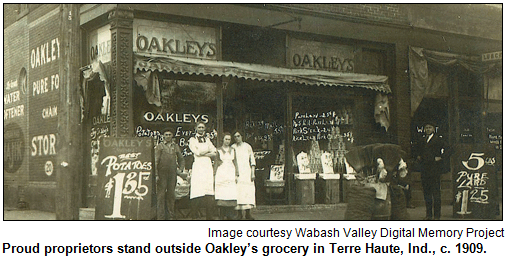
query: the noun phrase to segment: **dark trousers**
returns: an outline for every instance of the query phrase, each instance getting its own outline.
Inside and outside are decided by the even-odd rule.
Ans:
[[[237,216],[237,214],[234,206],[219,206],[220,214],[220,219],[231,220],[235,219]]]
[[[407,208],[411,203],[411,187],[410,183],[406,189],[404,186],[403,191],[405,196]]]
[[[204,207],[205,209],[206,207],[206,219],[209,220],[213,220],[215,216],[216,208],[216,204],[215,199],[213,195],[207,195],[205,196],[199,197],[191,199],[190,202],[191,209],[189,215],[192,219],[195,219],[199,218],[199,209]]]
[[[174,219],[175,215],[175,211],[174,207],[175,201],[175,189],[177,178],[176,170],[164,169],[159,169],[157,185],[157,220],[167,220]]]
[[[440,174],[431,174],[426,172],[422,172],[421,179],[426,207],[426,217],[433,218],[440,218],[441,214],[441,204],[440,181]]]

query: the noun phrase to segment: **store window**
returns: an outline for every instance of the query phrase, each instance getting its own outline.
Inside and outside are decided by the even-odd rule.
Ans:
[[[502,66],[497,66],[497,67],[485,75],[484,94],[485,102],[484,109],[486,113],[485,120],[486,139],[489,144],[494,145],[496,153],[496,158],[498,169],[502,169],[503,150],[502,145],[503,147],[503,103],[502,99],[503,87],[502,83],[503,77],[502,70]]]
[[[344,162],[344,154],[355,144],[354,135],[354,112],[353,114],[354,103],[352,99],[337,98],[332,96],[310,95],[297,95],[293,97],[292,120],[292,131],[291,135],[292,147],[292,151],[296,159],[297,167],[293,167],[295,173],[303,173],[309,167],[309,173],[343,173],[345,169]],[[332,172],[323,168],[323,160],[325,166],[328,159],[332,159],[332,164],[329,160],[326,164],[332,167]],[[305,166],[305,162],[309,165]]]
[[[466,144],[482,143],[482,126],[483,122],[482,109],[482,102],[481,104],[483,84],[482,75],[474,73],[463,68],[460,68],[457,79],[459,98],[458,106],[459,120],[459,142]]]
[[[460,143],[469,144],[473,144],[479,142],[480,138],[481,128],[481,120],[482,118],[480,106],[480,102],[464,102],[459,104],[459,110],[460,132]]]
[[[238,80],[227,88],[224,94],[224,132],[233,132],[239,129],[244,135],[244,141],[248,143],[252,146],[256,160],[256,177],[255,181],[256,191],[256,201],[258,205],[267,204],[271,204],[277,201],[284,201],[283,187],[274,188],[266,187],[266,183],[275,178],[274,174],[271,176],[272,169],[278,169],[280,174],[276,176],[277,180],[280,180],[280,185],[284,187],[286,179],[283,175],[283,168],[285,164],[284,135],[284,124],[286,109],[286,95],[284,91],[284,83],[271,83],[243,80]]]
[[[82,117],[84,133],[83,139],[85,144],[85,152],[84,163],[88,166],[86,170],[88,174],[84,181],[84,186],[86,190],[86,195],[85,202],[88,207],[95,207],[95,200],[97,181],[97,173],[99,165],[99,146],[100,138],[110,136],[110,101],[108,81],[104,77],[109,70],[109,66],[100,66],[100,68],[90,68],[83,72],[83,85],[82,89],[84,94],[82,106]]]
[[[172,130],[174,135],[174,140],[180,147],[186,160],[186,170],[192,167],[193,157],[188,145],[189,138],[193,136],[196,123],[201,121],[207,124],[207,131],[211,140],[216,144],[217,128],[216,113],[216,83],[210,78],[180,76],[169,73],[147,72],[149,80],[144,82],[138,80],[134,88],[134,111],[135,135],[139,137],[153,137],[156,145],[162,141],[162,131],[166,129]]]

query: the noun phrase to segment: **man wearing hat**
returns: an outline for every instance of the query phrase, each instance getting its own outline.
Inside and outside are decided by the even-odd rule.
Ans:
[[[155,165],[157,180],[157,220],[171,220],[175,218],[175,211],[174,206],[176,198],[175,195],[175,189],[177,181],[177,175],[180,175],[184,168],[185,162],[181,151],[178,145],[173,140],[174,133],[171,129],[166,129],[162,131],[163,137],[163,142],[160,142],[155,148]]]
[[[443,163],[445,143],[442,136],[438,136],[435,132],[436,124],[433,122],[426,122],[424,125],[424,134],[416,152],[417,160],[421,165],[421,180],[426,208],[426,216],[423,220],[439,220],[441,216],[441,205],[440,182],[440,176],[444,171],[444,165]]]

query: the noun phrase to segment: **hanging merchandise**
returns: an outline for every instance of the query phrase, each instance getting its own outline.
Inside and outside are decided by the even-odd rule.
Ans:
[[[145,93],[146,98],[149,104],[153,104],[159,107],[162,105],[161,100],[161,94],[159,82],[158,77],[158,73],[149,71],[137,71],[137,73],[133,76],[138,86],[142,86]]]
[[[381,123],[379,124],[387,130],[385,131],[387,131],[390,125],[390,116],[388,100],[388,96],[378,93],[375,99],[375,105],[374,112],[375,122],[377,123]]]
[[[91,101],[88,100],[89,90],[88,83],[92,80],[98,77],[100,81],[104,82],[104,91],[105,95],[102,97],[101,112],[102,115],[109,117],[110,109],[110,92],[109,79],[106,68],[101,61],[97,61],[93,63],[83,68],[82,67],[83,79],[81,89],[81,95],[80,100],[81,104],[81,122],[84,118],[84,108],[86,103]]]

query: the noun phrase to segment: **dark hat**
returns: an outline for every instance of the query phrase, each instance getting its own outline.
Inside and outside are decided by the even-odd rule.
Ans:
[[[174,133],[173,129],[169,128],[166,128],[162,130],[161,134],[164,134],[166,132],[170,132],[174,134]]]
[[[430,125],[434,127],[438,126],[437,125],[434,121],[426,121],[423,126]]]

